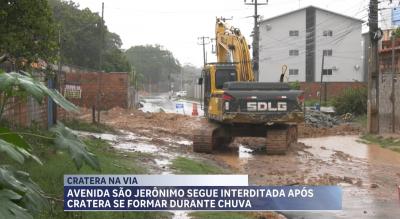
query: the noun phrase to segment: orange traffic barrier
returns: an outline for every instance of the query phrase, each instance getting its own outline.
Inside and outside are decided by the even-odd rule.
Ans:
[[[192,108],[192,116],[198,116],[198,114],[197,103],[193,103]]]

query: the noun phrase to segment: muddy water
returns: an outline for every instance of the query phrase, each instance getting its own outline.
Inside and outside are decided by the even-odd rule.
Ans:
[[[231,167],[236,170],[240,170],[243,171],[248,161],[254,157],[252,153],[253,151],[243,145],[239,145],[239,147],[237,148],[229,148],[223,151],[219,151],[215,152],[215,155],[218,159],[223,161]]]
[[[357,142],[358,136],[330,136],[332,137],[309,138],[301,139],[298,141],[312,147],[307,150],[308,151],[315,155],[319,156],[323,158],[328,158],[336,151],[341,151],[354,157],[361,158],[368,158],[368,146],[364,144]]]
[[[310,138],[300,139],[299,141],[311,147],[312,148],[306,149],[310,152],[323,158],[328,158],[332,156],[334,152],[340,151],[345,153],[353,157],[367,160],[370,163],[375,163],[395,165],[400,166],[400,154],[390,150],[381,147],[376,145],[368,145],[360,142],[358,136],[332,136],[330,137]]]
[[[306,218],[319,218],[323,217],[336,218],[399,218],[400,210],[400,204],[397,195],[392,195],[397,192],[396,181],[395,175],[400,169],[400,154],[376,145],[369,145],[361,143],[358,136],[333,136],[327,137],[299,139],[299,141],[311,147],[304,150],[309,152],[315,157],[324,161],[326,165],[321,165],[318,169],[329,173],[334,176],[348,176],[358,178],[362,180],[362,185],[358,186],[346,183],[337,184],[342,187],[343,195],[343,211],[339,212],[315,213],[297,213],[289,214],[289,216],[303,216]],[[378,188],[370,188],[374,184],[378,184]]]
[[[400,206],[396,184],[400,182],[400,154],[374,145],[368,145],[360,142],[358,136],[332,136],[326,137],[299,139],[305,146],[295,146],[284,156],[270,156],[253,153],[243,145],[236,149],[215,153],[216,159],[221,160],[239,172],[249,174],[250,182],[262,185],[267,185],[273,183],[284,184],[284,181],[272,180],[275,178],[298,179],[300,184],[307,184],[308,179],[315,178],[317,184],[336,184],[342,187],[343,195],[343,210],[335,212],[288,212],[284,214],[289,218],[400,218]],[[324,181],[323,174],[328,174],[328,178],[332,177],[335,181],[329,182]],[[356,184],[342,179],[348,177],[362,183]],[[373,184],[378,184],[378,188],[371,188]],[[265,178],[257,177],[264,174]],[[301,171],[303,177],[298,176]],[[305,179],[304,183],[301,179]]]

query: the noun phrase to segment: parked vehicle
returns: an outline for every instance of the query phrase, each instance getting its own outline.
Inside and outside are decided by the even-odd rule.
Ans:
[[[179,97],[183,97],[187,96],[187,91],[182,91],[184,90],[176,92],[176,95],[174,96]]]

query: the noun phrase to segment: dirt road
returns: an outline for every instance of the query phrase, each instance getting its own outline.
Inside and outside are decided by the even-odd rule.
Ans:
[[[158,155],[155,159],[149,160],[148,164],[153,172],[166,174],[174,172],[169,167],[172,159],[177,156],[181,156],[203,160],[228,168],[234,173],[241,173],[248,174],[250,183],[254,185],[340,185],[343,189],[343,211],[335,212],[298,212],[282,213],[288,218],[394,218],[400,216],[400,204],[397,186],[400,182],[400,154],[372,145],[366,145],[358,142],[359,129],[351,125],[343,125],[332,128],[313,128],[306,125],[301,125],[299,143],[292,145],[286,156],[268,156],[251,152],[264,144],[264,139],[244,138],[236,139],[230,146],[228,150],[209,155],[192,153],[191,138],[193,132],[208,121],[201,118],[176,114],[160,113],[146,113],[135,110],[126,110],[117,108],[102,114],[102,120],[109,125],[121,130],[123,134],[118,136],[107,136],[113,141],[116,148],[152,153]],[[90,114],[85,114],[80,118],[90,120]]]

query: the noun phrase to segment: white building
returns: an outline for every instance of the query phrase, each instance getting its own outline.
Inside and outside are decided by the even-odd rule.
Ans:
[[[278,16],[266,19],[260,22],[260,51],[259,80],[263,82],[278,82],[282,71],[282,66],[288,66],[285,81],[314,82],[319,82],[321,78],[323,50],[325,51],[323,77],[323,82],[351,82],[364,80],[363,61],[363,54],[361,30],[363,21],[358,19],[336,13],[312,6],[300,9]]]

